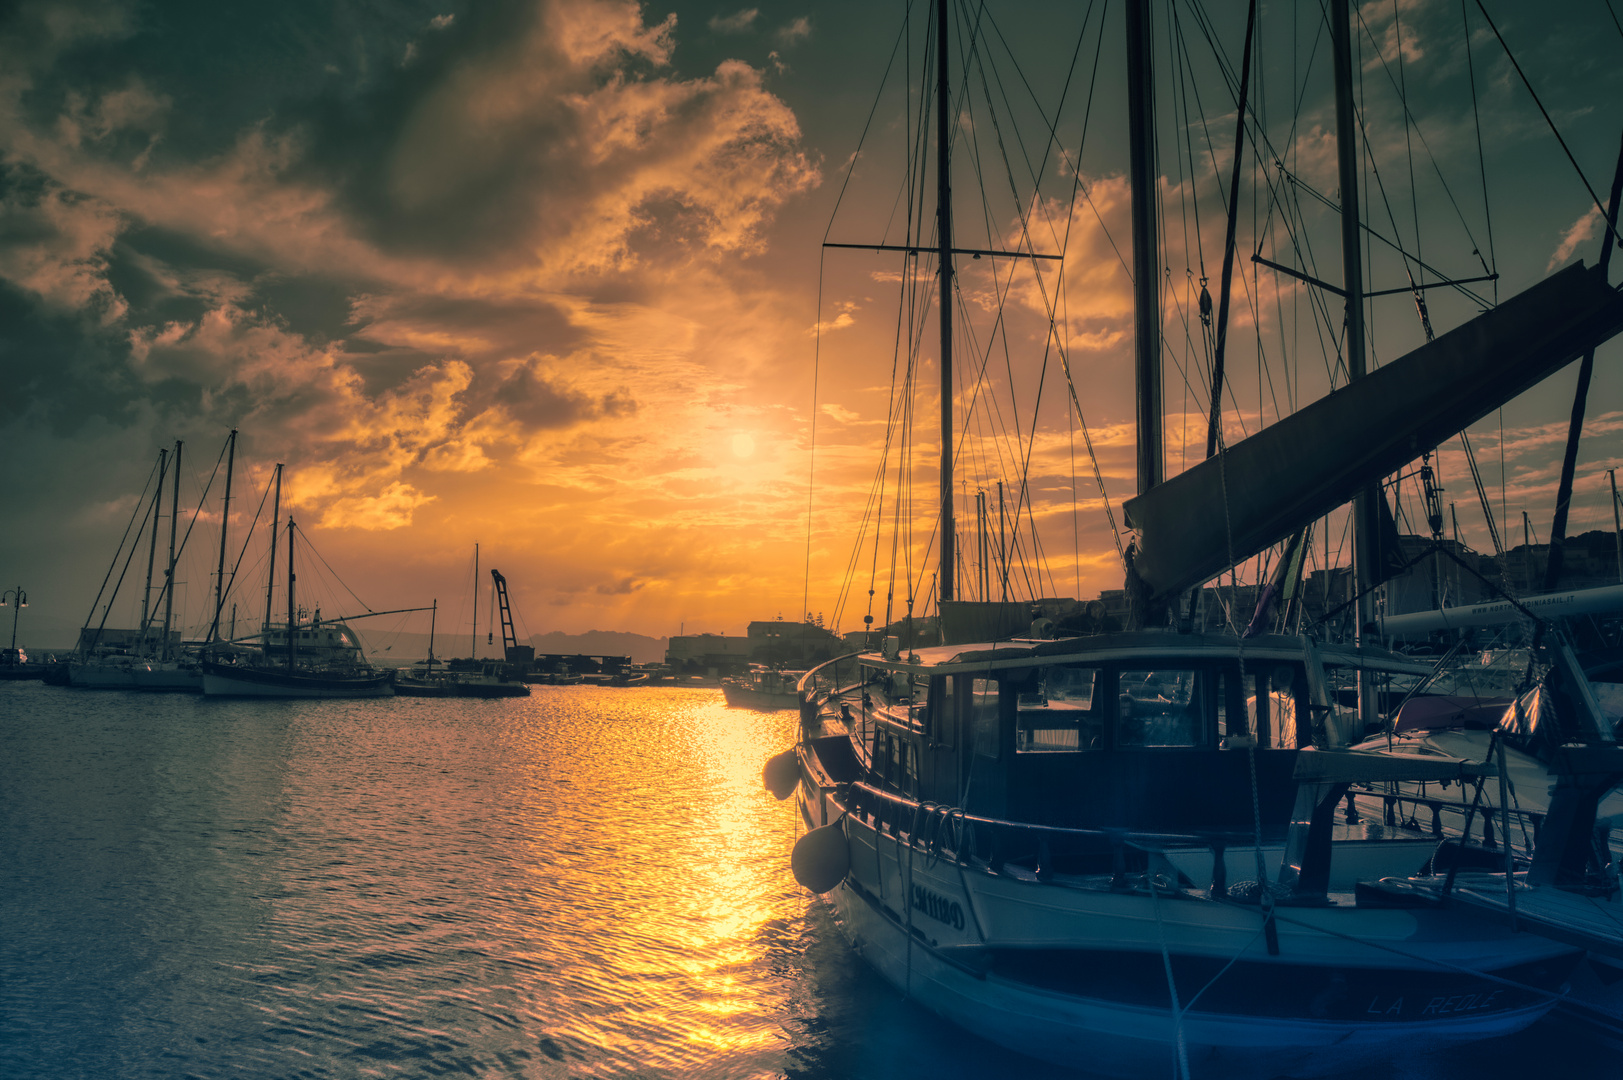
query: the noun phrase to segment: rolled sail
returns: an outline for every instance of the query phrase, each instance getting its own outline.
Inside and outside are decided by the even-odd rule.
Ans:
[[[1577,263],[1451,331],[1125,503],[1128,525],[1139,532],[1134,569],[1155,596],[1164,598],[1215,576],[1229,566],[1279,541],[1301,525],[1351,500],[1359,488],[1395,471],[1623,330],[1623,298],[1597,273]]]

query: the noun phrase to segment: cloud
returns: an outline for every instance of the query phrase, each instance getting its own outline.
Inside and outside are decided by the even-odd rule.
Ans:
[[[0,162],[0,277],[37,296],[44,305],[57,312],[73,312],[107,326],[122,318],[126,305],[107,280],[109,255],[128,222],[115,206],[73,191],[36,170],[14,163]]]
[[[397,481],[378,495],[339,499],[329,505],[321,519],[322,526],[329,528],[355,528],[373,531],[398,529],[411,524],[413,511],[434,498]]]
[[[809,38],[812,32],[812,26],[809,17],[801,16],[795,18],[777,30],[776,35],[777,40],[785,47],[792,47]]]
[[[731,35],[745,33],[753,27],[759,16],[759,8],[749,8],[740,10],[728,16],[714,15],[708,20],[708,27],[712,32]]]
[[[1546,272],[1553,270],[1573,257],[1579,247],[1592,239],[1602,226],[1603,221],[1599,208],[1592,206],[1567,229],[1560,243],[1552,254],[1546,266]]]

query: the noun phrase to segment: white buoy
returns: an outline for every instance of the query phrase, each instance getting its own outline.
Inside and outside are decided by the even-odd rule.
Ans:
[[[811,830],[797,841],[791,853],[791,870],[797,882],[814,893],[826,893],[840,884],[848,873],[850,864],[848,843],[840,821]]]

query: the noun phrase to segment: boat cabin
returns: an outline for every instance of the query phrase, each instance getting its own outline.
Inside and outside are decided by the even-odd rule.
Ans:
[[[1336,700],[1327,690],[1331,676],[1348,658],[1327,656],[1298,638],[1139,634],[1068,640],[925,648],[890,658],[874,655],[861,658],[861,709],[846,711],[870,784],[902,799],[957,808],[970,815],[1052,828],[1120,829],[1252,836],[1259,815],[1266,838],[1283,839],[1298,789],[1293,774],[1299,747],[1338,745]],[[1394,662],[1400,672],[1416,665]]]

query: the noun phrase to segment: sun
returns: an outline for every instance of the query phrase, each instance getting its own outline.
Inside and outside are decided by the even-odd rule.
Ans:
[[[731,443],[732,452],[735,457],[741,459],[747,459],[753,456],[755,449],[755,441],[751,435],[741,433],[733,436]]]

